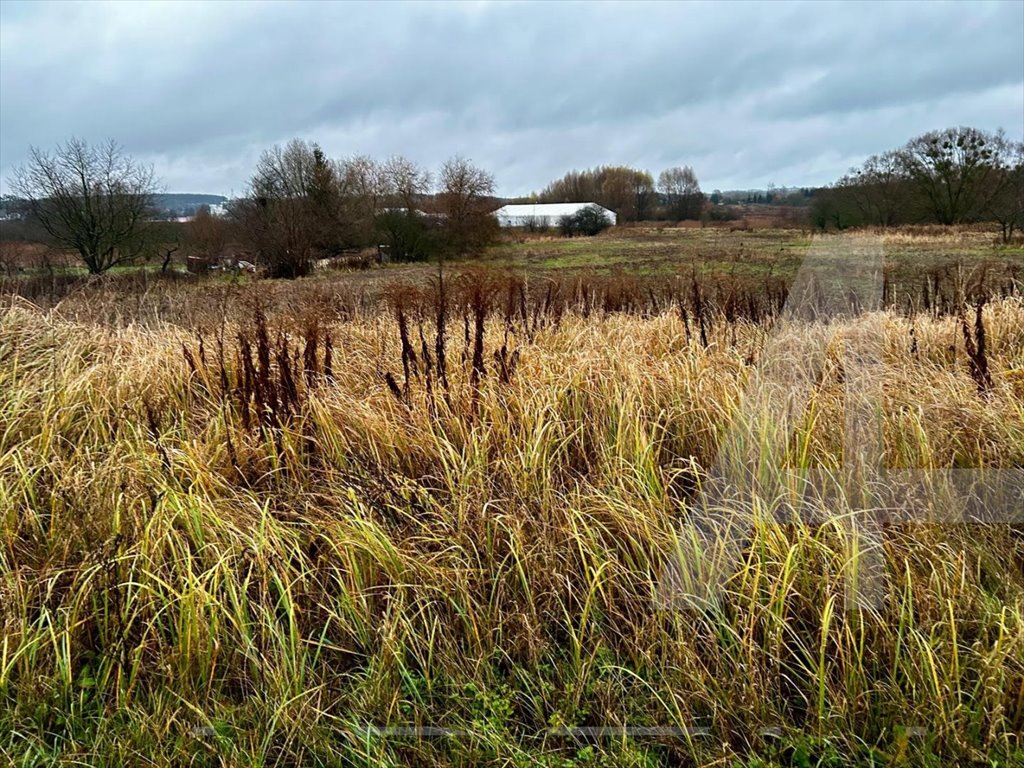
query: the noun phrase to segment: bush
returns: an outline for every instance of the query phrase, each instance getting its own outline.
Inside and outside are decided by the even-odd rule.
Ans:
[[[715,222],[730,221],[734,221],[740,218],[737,212],[733,207],[725,205],[713,205],[707,211],[708,220]]]
[[[565,237],[572,237],[576,232],[574,216],[570,215],[564,215],[559,218],[559,230],[561,235]]]
[[[533,233],[545,233],[548,229],[547,217],[541,216],[531,216],[526,218],[523,224],[523,228],[526,232]]]
[[[376,221],[381,243],[387,246],[392,260],[405,262],[424,261],[436,256],[442,249],[436,220],[413,211],[397,210],[389,210],[377,216]]]
[[[568,237],[580,235],[585,236],[595,236],[612,225],[601,208],[595,205],[591,205],[581,209],[574,214],[562,216],[559,221],[559,228],[562,235]]]

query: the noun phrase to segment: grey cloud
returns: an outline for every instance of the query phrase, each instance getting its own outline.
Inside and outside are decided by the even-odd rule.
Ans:
[[[403,153],[431,167],[458,151],[493,171],[504,194],[526,193],[574,167],[625,162],[653,170],[677,163],[693,164],[705,187],[827,183],[865,155],[895,146],[923,130],[967,123],[1024,135],[1024,5],[1019,3],[911,4],[457,4],[445,5],[286,3],[51,5],[6,1],[0,4],[0,177],[22,160],[30,144],[49,146],[73,134],[92,139],[112,137],[154,164],[170,190],[240,192],[259,150],[296,135],[317,140],[333,155]]]

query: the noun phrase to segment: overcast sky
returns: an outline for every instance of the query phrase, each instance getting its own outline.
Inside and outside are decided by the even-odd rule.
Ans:
[[[692,164],[705,190],[828,183],[869,154],[891,148],[924,131],[960,124],[1024,135],[1024,2],[805,4],[478,3],[361,5],[323,2],[51,3],[0,0],[0,177],[23,160],[30,144],[49,148],[73,134],[93,141],[111,137],[154,166],[168,191],[240,194],[261,150],[294,137],[316,140],[333,156],[403,154],[431,168],[458,152],[494,173],[501,195],[525,194],[574,168],[623,163],[657,172],[671,165]]]

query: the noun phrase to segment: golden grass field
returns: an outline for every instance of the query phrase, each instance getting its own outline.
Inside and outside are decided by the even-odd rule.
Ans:
[[[0,759],[13,765],[656,766],[1022,765],[1024,754],[1024,522],[1012,515],[982,524],[921,518],[889,520],[877,540],[851,544],[852,500],[814,499],[816,516],[798,515],[783,485],[754,484],[729,498],[727,513],[742,512],[742,537],[735,542],[690,536],[727,435],[755,449],[772,419],[751,419],[743,401],[773,333],[798,354],[822,355],[813,387],[776,464],[757,472],[840,471],[844,464],[845,337],[868,331],[884,355],[874,383],[885,467],[925,469],[1024,469],[1024,299],[1004,281],[980,309],[988,383],[973,366],[979,335],[975,308],[878,310],[849,321],[776,323],[761,303],[727,319],[720,292],[695,309],[690,284],[641,306],[644,290],[605,281],[546,302],[541,277],[527,277],[519,296],[485,272],[449,280],[446,296],[424,267],[290,282],[87,284],[57,303],[2,296],[0,349]],[[665,602],[666,574],[714,555],[735,545],[712,600]],[[849,586],[868,553],[885,571],[870,602],[851,601]]]

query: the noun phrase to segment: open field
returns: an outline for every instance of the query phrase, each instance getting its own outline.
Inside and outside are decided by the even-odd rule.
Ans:
[[[1021,765],[1024,748],[1024,521],[1015,507],[971,523],[894,479],[843,473],[857,464],[846,435],[859,370],[848,351],[866,339],[878,353],[869,381],[881,466],[890,469],[1003,471],[1024,470],[1024,250],[993,246],[991,233],[886,234],[884,308],[831,317],[787,317],[783,304],[802,257],[830,250],[832,242],[793,231],[677,230],[503,244],[477,263],[451,265],[442,283],[434,265],[404,265],[281,281],[120,276],[82,284],[5,282],[0,331],[0,757],[17,765],[433,765],[658,766]],[[810,375],[794,418],[748,407],[758,379],[793,360],[806,361]],[[730,456],[762,456],[727,494],[714,487]],[[883,500],[875,539],[850,534],[861,524],[862,498]],[[824,471],[836,484],[805,487],[801,479]],[[863,596],[855,589],[870,565],[880,569]]]
[[[595,238],[522,238],[505,243],[492,251],[490,257],[497,264],[511,268],[534,270],[588,269],[610,271],[623,268],[634,274],[666,275],[694,269],[707,273],[734,273],[743,275],[790,274],[799,266],[802,257],[812,245],[836,239],[842,236],[794,229],[762,228],[745,230],[720,226],[704,228],[639,226],[613,229]],[[907,228],[898,230],[858,233],[841,237],[880,237],[893,268],[949,264],[958,260],[1017,259],[1024,265],[1024,244],[1002,245],[990,230],[969,230],[944,231],[938,228]]]
[[[833,243],[880,238],[890,303],[920,308],[924,304],[923,285],[928,282],[930,296],[938,290],[950,299],[979,283],[996,293],[1024,279],[1024,243],[1000,244],[991,229],[913,227],[843,235],[811,233],[803,230],[766,228],[742,230],[719,227],[620,227],[593,238],[509,237],[479,258],[448,263],[450,272],[482,268],[490,273],[512,274],[532,282],[538,291],[554,280],[566,287],[581,280],[626,281],[645,294],[687,291],[694,275],[711,290],[762,292],[768,287],[788,286],[810,248],[829,249]],[[16,293],[45,308],[60,302],[63,314],[83,319],[134,322],[147,318],[193,327],[218,323],[248,291],[253,283],[246,275],[185,276],[183,263],[175,262],[173,280],[160,280],[159,265],[116,269],[113,280],[95,281],[65,266],[52,275],[25,262],[22,272],[0,277],[0,293]],[[262,282],[258,292],[272,302],[334,304],[339,312],[347,315],[353,306],[376,307],[390,285],[398,283],[423,286],[436,276],[437,265],[411,263],[379,266],[366,270],[326,269],[311,278],[298,280],[299,291],[282,283]],[[204,283],[206,291],[194,291],[196,280]]]

